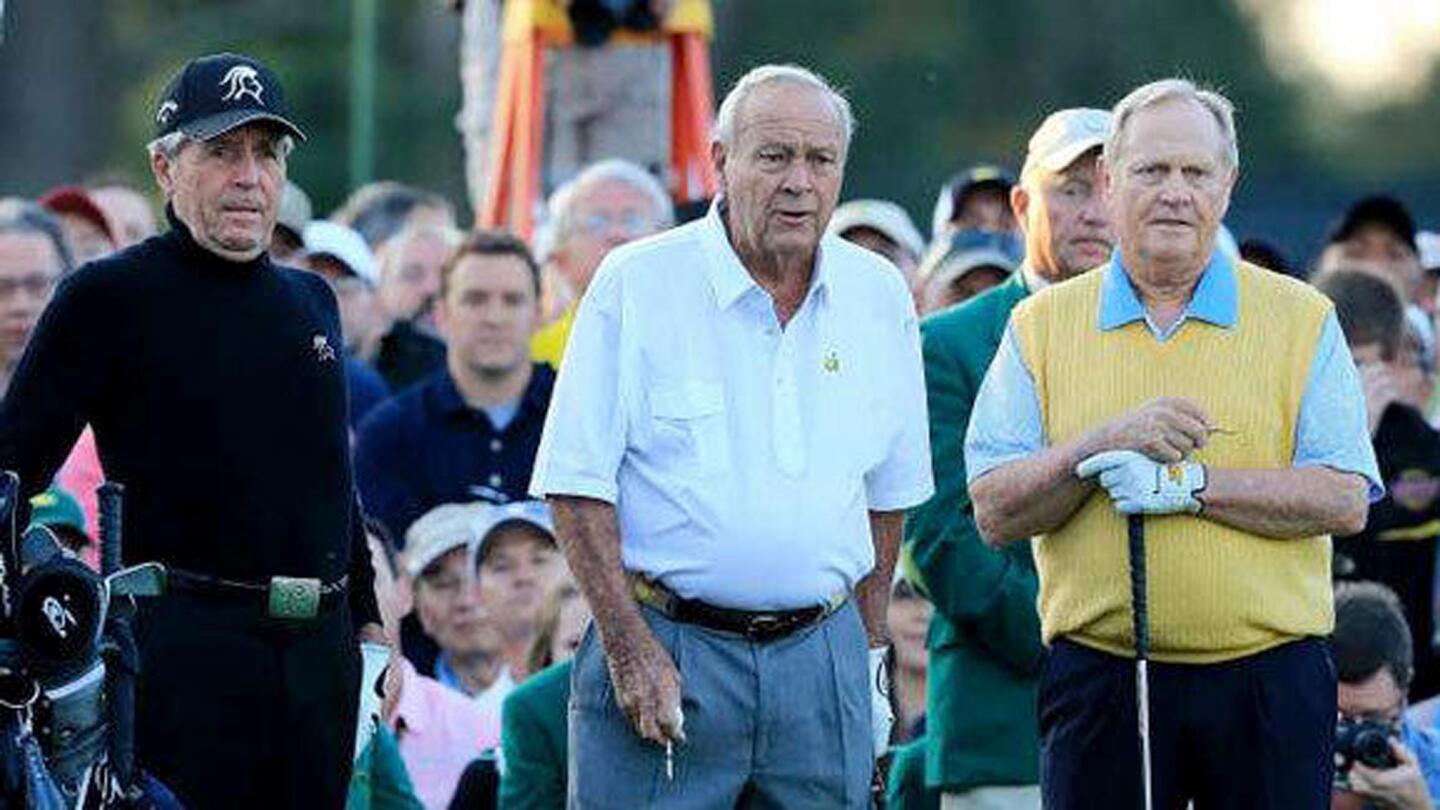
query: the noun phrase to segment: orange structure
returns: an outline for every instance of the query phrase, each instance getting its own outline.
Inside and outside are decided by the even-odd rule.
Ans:
[[[544,48],[573,46],[574,39],[566,12],[557,0],[506,0],[502,38],[502,50],[490,146],[491,179],[476,221],[482,227],[505,227],[528,239],[533,233],[535,207],[540,195],[544,118]],[[709,134],[713,118],[714,100],[707,45],[713,33],[713,18],[708,0],[677,0],[657,32],[616,31],[612,42],[667,41],[671,47],[672,80],[670,128],[671,150],[671,191],[677,200],[686,201],[713,196],[718,185],[709,157]]]

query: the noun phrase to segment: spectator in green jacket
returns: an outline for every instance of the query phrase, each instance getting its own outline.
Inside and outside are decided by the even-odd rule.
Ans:
[[[918,573],[918,585],[936,607],[927,642],[930,649],[927,706],[926,784],[941,789],[943,810],[978,808],[1040,808],[1036,695],[1042,652],[1036,608],[1037,579],[1028,544],[1013,544],[999,551],[986,546],[977,532],[967,486],[962,446],[976,393],[999,344],[1012,309],[1021,299],[1043,286],[1079,274],[1109,259],[1113,233],[1099,194],[1097,160],[1109,126],[1109,113],[1091,109],[1065,109],[1049,116],[1031,138],[1020,180],[1009,199],[1025,236],[1025,257],[1020,270],[1000,285],[964,303],[930,316],[921,324],[936,492],[929,502],[911,511],[906,524],[907,550]]]
[[[499,803],[501,810],[565,808],[567,773],[567,708],[570,692],[570,661],[590,620],[589,608],[573,582],[565,582],[552,591],[542,614],[538,634],[531,652],[531,669],[534,674],[505,700],[502,711],[501,768]]]

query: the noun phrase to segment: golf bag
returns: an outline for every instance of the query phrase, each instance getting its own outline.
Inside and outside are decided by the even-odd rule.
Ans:
[[[168,810],[181,806],[160,784],[140,773],[134,765],[134,685],[140,659],[133,631],[134,597],[159,595],[164,589],[165,568],[152,562],[121,570],[121,486],[109,482],[99,489],[101,574],[95,572],[65,549],[47,528],[34,525],[21,532],[17,524],[22,487],[14,472],[0,472],[0,810],[98,810],[112,808]]]

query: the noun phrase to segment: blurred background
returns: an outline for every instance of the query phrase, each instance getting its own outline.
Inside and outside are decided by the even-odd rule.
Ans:
[[[1017,167],[1026,138],[1049,109],[1081,105],[1109,107],[1135,84],[1179,74],[1219,88],[1238,104],[1243,173],[1228,222],[1237,237],[1264,236],[1302,263],[1315,254],[1329,221],[1356,195],[1389,190],[1411,205],[1422,227],[1440,225],[1440,98],[1431,90],[1440,43],[1440,4],[1429,0],[1010,0],[715,0],[714,77],[717,97],[745,69],[763,61],[795,61],[816,69],[848,90],[860,121],[844,194],[901,201],[917,222],[928,222],[937,188],[955,170],[983,159]],[[453,122],[461,99],[458,75],[459,16],[442,0],[0,0],[4,22],[0,61],[0,193],[27,195],[107,169],[120,169],[148,182],[143,150],[153,104],[166,77],[191,55],[236,49],[266,60],[284,77],[291,105],[312,137],[291,162],[290,175],[314,196],[317,212],[329,210],[364,179],[395,178],[443,192],[465,210],[462,148]],[[352,94],[369,86],[374,95],[373,115],[352,120]],[[351,81],[370,73],[374,85]]]

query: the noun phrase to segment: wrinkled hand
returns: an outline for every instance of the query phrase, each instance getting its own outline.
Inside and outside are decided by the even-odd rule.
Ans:
[[[1369,429],[1372,436],[1376,433],[1384,413],[1390,404],[1400,400],[1400,388],[1395,375],[1390,365],[1382,362],[1367,362],[1360,365],[1358,369],[1365,399]]]
[[[1432,810],[1434,804],[1416,760],[1412,753],[1396,739],[1390,739],[1391,750],[1399,762],[1396,767],[1383,770],[1372,769],[1359,762],[1353,764],[1350,771],[1350,782],[1351,790],[1384,808],[1400,810]]]
[[[1076,467],[1075,474],[1082,479],[1097,477],[1100,485],[1106,489],[1116,509],[1125,514],[1149,514],[1198,513],[1203,505],[1194,495],[1205,488],[1206,476],[1204,467],[1196,462],[1158,463],[1135,451],[1122,450],[1098,453],[1085,459]]]
[[[869,649],[869,671],[872,690],[872,732],[875,758],[879,759],[889,751],[890,738],[895,719],[890,698],[892,686],[890,670],[887,662],[889,647]]]
[[[1101,435],[1102,448],[1106,450],[1133,450],[1159,462],[1178,462],[1187,457],[1190,453],[1206,444],[1210,431],[1210,421],[1205,412],[1194,402],[1180,398],[1162,397],[1152,401],[1106,425]]]
[[[658,744],[684,742],[680,676],[669,654],[645,626],[607,642],[606,657],[616,701],[640,737]]]

